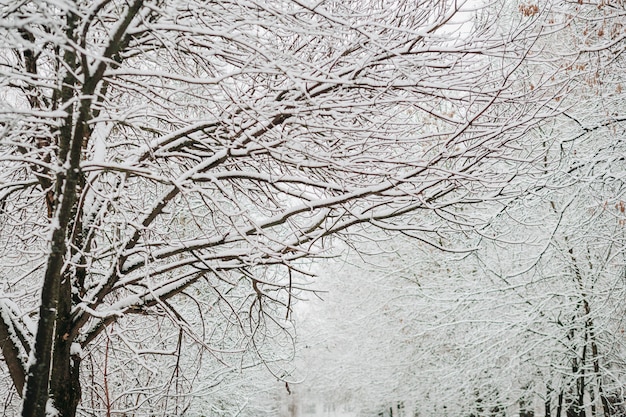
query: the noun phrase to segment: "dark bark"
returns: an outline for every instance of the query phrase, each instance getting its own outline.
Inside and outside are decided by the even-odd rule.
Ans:
[[[583,347],[582,354],[580,371],[580,375],[577,383],[577,387],[578,393],[576,401],[577,417],[586,417],[586,413],[584,405],[584,396],[587,386],[585,370],[584,366],[586,362],[586,352],[587,348],[586,343],[586,333],[585,336],[585,344]]]
[[[74,417],[80,400],[80,395],[79,370],[74,361],[79,361],[78,357],[73,358],[71,354],[71,349],[73,340],[69,337],[72,324],[71,317],[71,282],[69,274],[65,275],[61,283],[56,328],[56,334],[52,367],[51,379],[50,394],[54,401],[55,407],[63,417]]]
[[[585,313],[587,317],[586,326],[590,342],[591,352],[594,372],[596,380],[598,392],[601,402],[604,417],[610,417],[611,414],[609,401],[604,391],[602,381],[602,377],[600,373],[600,362],[598,345],[596,339],[595,329],[593,321],[591,317],[591,308],[586,298],[584,301]]]
[[[54,401],[55,406],[62,417],[75,417],[81,394],[79,374],[80,368],[80,355],[72,355],[72,345],[75,335],[72,334],[73,323],[72,316],[72,308],[76,302],[81,301],[75,299],[72,289],[76,288],[82,290],[86,273],[84,256],[80,256],[78,264],[73,266],[73,273],[66,272],[60,284],[60,293],[58,306],[54,352],[51,376],[50,394]],[[69,227],[70,233],[69,239],[72,243],[71,254],[73,258],[77,253],[76,247],[84,250],[83,223],[79,214],[81,207],[75,207]],[[79,183],[76,190],[77,195],[80,195],[85,188],[85,177],[81,174],[78,178]]]
[[[80,91],[81,101],[76,115],[68,106],[68,114],[58,131],[58,161],[63,168],[55,178],[53,227],[50,251],[44,277],[39,319],[34,351],[35,361],[28,371],[22,417],[44,417],[48,396],[54,397],[54,405],[62,417],[74,417],[80,400],[80,383],[79,378],[80,358],[72,355],[72,344],[77,333],[71,314],[73,298],[72,289],[75,279],[84,279],[85,269],[64,270],[65,259],[71,242],[74,248],[83,248],[81,225],[79,221],[72,223],[72,219],[80,219],[81,213],[77,206],[78,196],[84,187],[84,179],[79,167],[83,149],[88,145],[90,134],[89,121],[93,115],[94,93],[98,88],[108,64],[113,59],[128,45],[130,38],[125,32],[143,4],[142,0],[135,0],[129,7],[127,13],[111,37],[102,59],[93,74],[89,74],[85,59],[78,56],[72,47],[65,48],[63,59],[65,66],[69,69],[58,98],[62,104],[71,103]],[[70,11],[67,15],[66,39],[76,42],[77,36],[75,32],[79,24],[79,17]],[[74,75],[82,72],[86,76],[81,89]],[[83,22],[85,26],[90,22]]]
[[[42,291],[42,299],[39,311],[39,319],[34,350],[34,356],[35,362],[29,367],[22,417],[44,417],[48,397],[48,388],[51,363],[54,332],[56,325],[56,315],[59,296],[59,286],[66,248],[65,235],[65,229],[61,221],[62,213],[58,215],[60,226],[54,230],[53,235],[51,251],[47,265]],[[70,198],[67,194],[61,207],[66,206]]]
[[[84,112],[86,104],[83,100],[79,118],[75,124],[71,110],[59,130],[59,159],[61,163],[69,162],[66,169],[59,172],[56,177],[55,196],[56,213],[53,217],[53,229],[49,255],[44,276],[38,326],[34,349],[34,362],[28,370],[22,417],[44,417],[49,394],[49,382],[60,292],[60,288],[67,248],[67,229],[74,211],[79,173],[79,165],[85,126]],[[70,71],[65,78],[61,98],[63,102],[69,102],[74,94],[74,87],[77,81]],[[77,66],[77,56],[71,48],[66,48],[64,56],[65,65],[74,70]],[[68,11],[66,36],[72,40],[78,17]]]
[[[19,347],[15,344],[15,340],[11,338],[12,328],[11,324],[0,318],[0,350],[1,350],[8,368],[12,381],[19,395],[22,396],[22,393],[25,381],[25,371],[22,364]],[[5,312],[5,316],[8,320],[8,312]]]
[[[547,417],[551,417],[551,405],[552,407],[551,400],[553,391],[549,385],[546,390],[546,398],[544,404],[544,416]]]

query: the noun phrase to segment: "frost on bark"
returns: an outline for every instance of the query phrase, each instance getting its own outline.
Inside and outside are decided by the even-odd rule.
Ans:
[[[526,89],[520,69],[536,39],[535,20],[520,15],[509,32],[489,19],[489,8],[479,12],[472,24],[460,24],[469,14],[460,14],[455,2],[425,1],[302,2],[106,1],[0,2],[1,62],[0,82],[8,92],[2,97],[0,116],[0,228],[2,271],[6,283],[2,296],[16,299],[13,317],[37,322],[18,347],[9,320],[0,324],[2,350],[16,389],[25,382],[16,358],[32,344],[26,380],[23,416],[42,416],[50,401],[62,416],[74,416],[79,405],[88,412],[130,412],[141,408],[175,415],[189,409],[198,383],[207,390],[230,373],[264,364],[278,379],[290,379],[282,367],[292,345],[290,310],[295,297],[308,286],[307,259],[330,255],[336,240],[346,240],[368,228],[404,234],[441,246],[450,234],[474,230],[489,221],[469,207],[501,203],[517,192],[506,188],[530,154],[523,149],[525,132],[558,111],[548,84]],[[555,83],[568,83],[554,70]],[[182,355],[184,344],[196,355]]]

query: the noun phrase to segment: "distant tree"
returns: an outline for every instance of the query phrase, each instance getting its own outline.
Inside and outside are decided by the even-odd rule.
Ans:
[[[302,262],[332,249],[332,237],[349,241],[361,225],[410,234],[440,246],[445,224],[452,230],[474,229],[487,220],[468,208],[486,200],[504,200],[510,196],[506,188],[525,158],[523,133],[557,111],[542,85],[523,91],[522,63],[533,58],[527,53],[541,32],[536,19],[517,12],[516,24],[501,26],[498,14],[458,12],[465,2],[419,1],[221,1],[102,0],[13,1],[0,0],[0,224],[2,293],[1,298],[0,345],[13,386],[5,407],[15,407],[15,393],[22,397],[22,416],[43,416],[47,410],[68,417],[83,409],[86,414],[157,412],[176,415],[189,406],[199,379],[207,386],[220,381],[225,373],[262,363],[282,379],[280,360],[289,352],[292,298],[301,290]],[[180,354],[192,341],[196,345],[187,356]]]
[[[342,268],[328,266],[319,273],[330,277],[328,301],[316,306],[303,325],[314,328],[307,344],[318,348],[303,349],[301,353],[315,371],[309,383],[317,387],[336,381],[326,389],[331,393],[345,386],[358,397],[358,404],[372,408],[400,398],[413,403],[423,415],[507,415],[559,417],[607,417],[624,415],[626,376],[624,322],[626,194],[625,179],[624,48],[624,5],[620,2],[593,1],[509,4],[501,10],[500,28],[506,33],[526,18],[545,22],[546,37],[538,38],[520,69],[526,79],[516,79],[521,92],[542,88],[553,93],[552,109],[561,109],[561,114],[528,131],[525,138],[526,175],[515,176],[506,190],[518,190],[518,197],[501,205],[492,200],[485,211],[470,213],[494,216],[484,227],[475,227],[477,234],[457,235],[458,249],[472,247],[476,250],[455,256],[428,250],[429,245],[373,233],[369,240],[378,239],[379,248],[366,245],[369,255],[351,254]],[[455,240],[440,227],[440,235]],[[512,168],[501,161],[503,171]]]

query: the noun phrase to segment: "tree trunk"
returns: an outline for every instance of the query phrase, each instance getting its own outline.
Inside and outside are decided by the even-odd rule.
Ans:
[[[67,244],[68,227],[75,211],[79,173],[79,166],[83,142],[87,130],[86,123],[89,106],[89,100],[82,100],[79,117],[75,122],[74,113],[69,111],[58,131],[58,154],[60,166],[67,164],[56,176],[55,191],[55,205],[56,211],[51,222],[52,228],[52,239],[42,287],[42,296],[34,351],[31,356],[34,361],[28,370],[22,417],[44,417],[49,396],[49,390],[53,348],[55,344],[54,340],[64,336],[54,333],[57,328],[57,314],[59,307],[63,309],[68,308],[63,304],[72,300],[59,300],[60,295],[65,299],[65,293],[61,293],[62,277],[64,288],[71,284],[64,273]],[[64,78],[65,84],[61,92],[61,99],[64,104],[70,102],[75,93],[74,88],[76,80],[71,72]],[[67,15],[67,24],[66,35],[73,40],[76,26],[77,16],[70,12]],[[70,68],[75,69],[77,57],[72,48],[68,48],[64,55],[64,62]],[[59,359],[55,358],[55,363],[59,364]]]
[[[546,398],[544,404],[544,413],[545,417],[551,417],[551,404],[552,390],[549,385],[546,390]]]
[[[79,376],[80,359],[79,355],[72,356],[72,345],[73,339],[70,334],[72,326],[71,314],[72,298],[70,273],[63,277],[60,287],[60,294],[56,326],[56,336],[50,386],[50,393],[55,407],[59,412],[60,416],[65,417],[75,417],[81,394]]]
[[[561,417],[562,412],[563,400],[563,391],[561,390],[558,396],[558,400],[556,413],[556,417]]]
[[[60,276],[63,265],[63,255],[65,251],[65,228],[58,227],[54,232],[51,254],[48,263],[42,289],[42,299],[39,311],[39,320],[34,350],[28,372],[22,417],[44,417],[48,398],[49,379],[54,333],[55,328]]]

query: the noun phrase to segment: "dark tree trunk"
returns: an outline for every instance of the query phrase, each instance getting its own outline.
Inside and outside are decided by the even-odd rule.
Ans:
[[[44,417],[48,397],[49,379],[52,357],[53,340],[55,335],[57,306],[59,297],[59,287],[64,260],[64,256],[66,248],[65,237],[65,229],[62,225],[53,232],[52,246],[42,289],[42,299],[39,311],[39,319],[34,350],[34,361],[28,370],[22,417]]]
[[[558,396],[558,400],[556,413],[556,417],[561,417],[562,412],[563,400],[563,391],[561,391]]]
[[[544,403],[544,413],[545,417],[551,417],[551,406],[552,390],[548,385],[546,392],[546,399]]]
[[[67,168],[57,173],[55,187],[55,204],[56,212],[53,216],[53,228],[50,251],[42,288],[42,296],[34,352],[34,362],[28,370],[22,417],[44,417],[49,395],[50,374],[54,339],[64,336],[55,333],[62,278],[67,249],[67,230],[74,212],[79,173],[79,165],[85,128],[84,119],[80,117],[76,123],[72,112],[70,110],[58,132],[59,143],[58,155],[60,163],[69,162]],[[74,88],[76,81],[72,73],[66,76],[61,96],[62,103],[70,102],[75,93]],[[68,11],[66,35],[73,40],[76,26],[77,16]],[[69,47],[64,53],[64,62],[70,68],[75,69],[77,60],[75,52]],[[81,115],[85,113],[86,102],[81,102]]]
[[[126,31],[142,6],[144,0],[134,0],[128,7],[127,12],[111,36],[109,43],[104,51],[102,60],[90,76],[86,76],[81,87],[74,74],[87,74],[87,68],[77,69],[86,62],[80,59],[72,47],[64,48],[63,63],[68,70],[60,90],[54,93],[59,99],[60,107],[67,107],[68,112],[57,132],[58,145],[57,156],[60,170],[55,179],[54,205],[48,209],[51,216],[52,232],[51,245],[42,287],[42,299],[33,355],[34,361],[28,370],[22,417],[44,417],[48,398],[53,397],[55,407],[62,417],[74,417],[81,396],[79,380],[80,357],[72,357],[72,343],[78,331],[76,325],[72,326],[72,279],[84,279],[85,271],[79,266],[71,271],[66,269],[65,262],[69,247],[83,249],[80,220],[81,212],[77,206],[78,196],[84,186],[83,174],[80,170],[83,149],[87,146],[90,136],[89,122],[95,111],[93,107],[94,93],[97,89],[110,60],[114,60],[129,43],[131,38]],[[75,33],[81,17],[68,10],[66,17],[66,27],[65,34],[68,40],[80,44]],[[75,102],[80,95],[78,108],[66,105]],[[99,92],[104,95],[105,89]]]
[[[50,391],[55,407],[59,412],[60,416],[65,417],[75,417],[81,394],[80,390],[79,371],[80,359],[78,355],[72,356],[72,346],[73,338],[71,334],[72,323],[71,316],[72,298],[70,277],[68,273],[63,279],[60,286],[60,297],[58,305],[58,311],[56,327],[56,336],[51,376]]]

